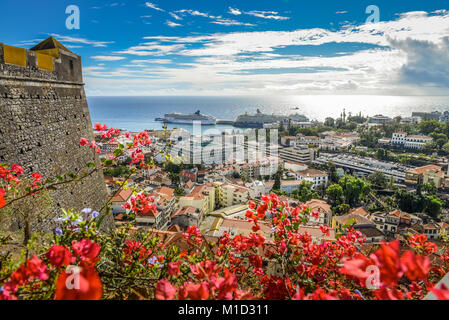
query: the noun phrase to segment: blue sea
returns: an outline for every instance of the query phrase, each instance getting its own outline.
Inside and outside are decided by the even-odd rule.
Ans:
[[[197,111],[214,116],[218,119],[229,120],[234,120],[241,114],[246,112],[254,114],[258,108],[265,113],[272,113],[286,115],[298,113],[302,114],[313,120],[323,121],[327,117],[339,117],[344,108],[347,113],[357,114],[361,112],[363,116],[370,116],[381,114],[392,117],[399,115],[405,117],[411,116],[413,111],[428,112],[449,110],[449,96],[381,96],[371,95],[367,96],[353,95],[324,95],[304,96],[228,96],[224,97],[216,96],[154,96],[136,97],[132,96],[120,97],[88,97],[88,102],[93,123],[99,122],[114,127],[132,131],[138,131],[162,128],[163,123],[155,121],[155,118],[162,117],[167,113],[175,112],[186,113],[192,113]],[[217,125],[215,126],[203,126],[203,132],[212,128],[221,131],[236,129],[230,125]],[[184,128],[192,133],[192,125],[169,124],[167,128]]]

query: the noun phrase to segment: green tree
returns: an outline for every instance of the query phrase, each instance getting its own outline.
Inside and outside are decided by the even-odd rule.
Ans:
[[[384,188],[387,186],[387,181],[384,173],[377,171],[368,176],[368,180],[372,185]]]
[[[330,182],[333,183],[337,183],[339,179],[339,178],[337,173],[335,164],[331,161],[330,160],[327,164],[328,173]]]
[[[341,203],[343,201],[344,191],[343,193],[343,188],[338,184],[332,184],[326,189],[326,193],[329,199],[332,203],[334,206]]]
[[[437,218],[441,212],[441,209],[443,204],[441,200],[437,197],[433,195],[425,197],[425,210],[423,211],[429,215],[434,218]]]
[[[422,192],[426,193],[428,195],[436,195],[437,191],[437,188],[433,182],[431,183],[425,183],[420,186]]]
[[[422,196],[416,192],[408,191],[404,189],[398,189],[395,193],[396,202],[400,209],[403,211],[411,213],[418,212],[423,212],[424,208],[424,202]]]
[[[445,143],[442,147],[442,150],[447,154],[449,154],[449,142]]]
[[[327,117],[324,122],[324,125],[330,127],[334,127],[335,125],[335,120],[333,118],[329,117]]]
[[[418,125],[418,130],[422,133],[426,135],[428,135],[432,133],[433,132],[440,132],[444,130],[444,125],[443,125],[436,120],[423,120],[425,121],[421,121]]]
[[[303,203],[309,201],[313,199],[319,198],[318,194],[312,190],[313,184],[312,182],[308,181],[303,181],[299,186],[298,190],[294,190],[291,195],[296,199],[300,200]]]
[[[345,203],[349,204],[352,207],[358,204],[365,196],[369,194],[370,188],[368,184],[363,180],[357,177],[346,175],[340,179],[339,184],[342,187],[345,200]]]

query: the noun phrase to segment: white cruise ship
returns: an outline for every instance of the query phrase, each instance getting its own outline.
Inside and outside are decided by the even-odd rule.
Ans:
[[[203,125],[215,125],[217,120],[215,117],[209,115],[201,114],[200,111],[195,112],[197,113],[191,114],[187,114],[175,113],[165,114],[165,118],[161,120],[167,123],[189,124],[193,124],[195,121],[199,121]]]

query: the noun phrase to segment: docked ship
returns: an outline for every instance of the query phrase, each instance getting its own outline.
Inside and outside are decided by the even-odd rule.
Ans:
[[[238,117],[234,123],[234,127],[251,128],[263,128],[267,125],[275,124],[279,124],[281,122],[288,123],[289,121],[298,122],[308,122],[309,120],[308,118],[302,115],[298,114],[287,116],[271,114],[266,114],[262,113],[258,108],[256,114],[250,114],[246,113]]]
[[[197,121],[198,122],[199,122],[203,125],[215,125],[217,121],[218,120],[214,117],[209,115],[202,114],[199,110],[196,113],[192,114],[187,114],[175,113],[165,114],[164,118],[157,119],[155,120],[163,121],[167,123],[188,124],[192,124]]]

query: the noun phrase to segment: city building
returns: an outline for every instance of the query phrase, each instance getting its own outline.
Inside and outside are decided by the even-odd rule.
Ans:
[[[119,189],[114,195],[111,199],[111,207],[113,215],[124,214],[128,213],[126,209],[122,207],[127,203],[130,203],[130,200],[133,193],[133,189]]]
[[[320,186],[322,186],[326,187],[328,183],[328,174],[325,172],[316,169],[310,168],[305,170],[296,172],[296,179],[302,181],[308,181],[313,183],[313,184],[312,188],[315,189]]]
[[[314,199],[311,200],[305,203],[306,206],[312,210],[312,212],[318,212],[318,218],[316,218],[312,216],[309,217],[309,222],[307,222],[311,225],[326,225],[331,226],[333,212],[332,214],[331,206],[326,202],[322,200]]]
[[[308,165],[303,163],[290,161],[285,161],[284,164],[284,168],[285,170],[296,171],[303,171],[308,169]]]
[[[166,228],[169,224],[171,220],[171,216],[175,209],[176,202],[176,198],[174,195],[174,189],[166,187],[161,187],[152,192],[150,196],[154,198],[154,203],[156,206],[156,212],[151,211],[147,213],[140,213],[136,215],[136,222],[138,226],[143,227],[147,227],[157,229],[162,229]]]
[[[423,148],[424,147],[426,143],[433,141],[434,140],[430,137],[421,135],[408,135],[407,133],[403,132],[397,132],[392,135],[391,145],[396,146],[402,147],[410,149],[415,149],[419,150]]]
[[[394,182],[398,184],[403,184],[406,176],[406,172],[414,168],[413,167],[397,163],[376,160],[374,158],[357,156],[348,154],[338,154],[320,153],[320,156],[312,163],[319,165],[326,165],[330,160],[338,168],[344,169],[347,173],[348,172],[360,175],[368,175],[378,171],[384,173],[388,180],[393,175]]]
[[[238,185],[220,182],[214,182],[211,184],[215,187],[217,196],[216,201],[220,207],[228,207],[239,204],[246,204],[250,199],[250,190],[249,188]]]
[[[215,194],[216,194],[215,189],[211,184],[204,184],[206,185],[201,185],[194,187],[192,191],[188,195],[179,198],[178,204],[180,208],[185,207],[192,207],[197,209],[202,215],[207,214],[215,210],[216,199]]]
[[[315,158],[315,151],[313,148],[309,148],[303,145],[299,145],[295,147],[284,148],[279,151],[279,155],[282,160],[287,161],[297,162],[304,163],[311,163]]]
[[[399,232],[401,228],[404,229],[411,226],[422,223],[422,219],[415,215],[404,212],[400,210],[395,210],[389,213],[374,213],[371,217],[371,221],[375,224],[378,229],[384,232],[389,232],[395,234]]]
[[[405,172],[405,183],[411,185],[416,185],[424,183],[424,174],[429,171],[435,174],[441,171],[442,167],[437,165],[426,165],[428,166],[424,166],[411,169]],[[428,181],[432,176],[433,175],[429,173],[427,176]]]
[[[366,243],[379,243],[385,240],[384,233],[377,228],[375,223],[374,223],[369,219],[359,214],[350,213],[340,216],[334,216],[332,220],[332,228],[338,230],[345,231],[344,226],[352,226],[355,230],[360,231],[364,235],[366,239]]]
[[[374,124],[392,123],[390,122],[394,121],[389,117],[381,115],[376,115],[372,117],[370,117],[369,122],[369,123]]]
[[[298,180],[281,180],[280,183],[280,190],[289,194],[296,190],[299,190],[299,188],[302,183],[302,181]]]

